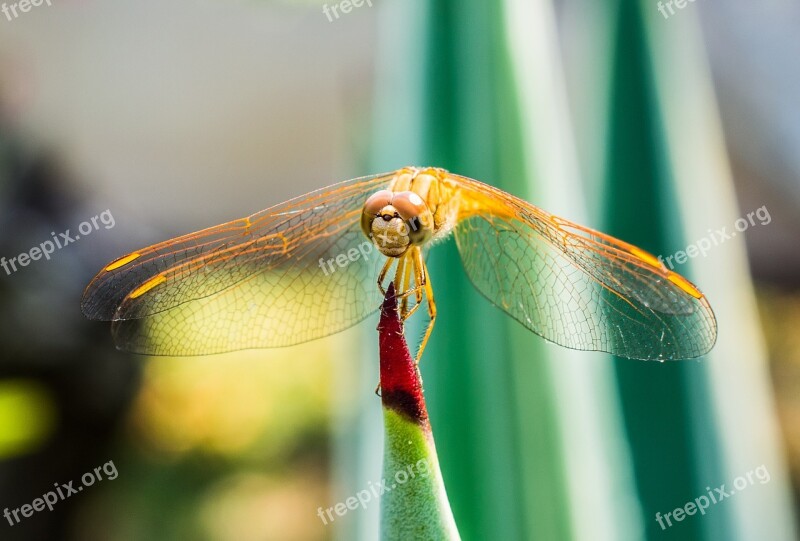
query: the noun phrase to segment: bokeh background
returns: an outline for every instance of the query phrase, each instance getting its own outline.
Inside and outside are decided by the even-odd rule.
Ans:
[[[13,526],[0,517],[0,538],[26,540],[252,540],[377,539],[378,503],[323,525],[316,510],[333,506],[380,478],[382,431],[379,401],[372,392],[377,378],[376,319],[335,336],[295,347],[192,358],[146,358],[115,351],[107,324],[84,321],[78,308],[82,288],[103,264],[140,246],[252,213],[329,183],[412,164],[441,166],[503,188],[553,212],[608,232],[667,257],[764,206],[769,216],[676,268],[703,288],[717,314],[720,332],[717,347],[700,361],[644,363],[547,345],[487,303],[467,282],[453,242],[436,247],[429,259],[440,315],[423,367],[429,409],[448,493],[463,539],[795,540],[800,482],[800,109],[800,5],[791,0],[667,3],[629,0],[376,0],[329,19],[318,1],[63,1],[0,17],[0,256],[12,257],[107,210],[115,219],[45,259],[11,273],[0,270],[0,509],[18,507],[112,460],[119,473]],[[727,500],[662,530],[656,518],[761,466],[770,473]]]

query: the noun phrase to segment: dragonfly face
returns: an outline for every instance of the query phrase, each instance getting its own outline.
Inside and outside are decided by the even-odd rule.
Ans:
[[[393,192],[389,190],[380,190],[367,199],[362,212],[361,224],[364,234],[374,242],[382,254],[388,257],[401,257],[412,245],[421,246],[432,237],[434,230],[433,217],[427,205],[420,195],[412,191]]]

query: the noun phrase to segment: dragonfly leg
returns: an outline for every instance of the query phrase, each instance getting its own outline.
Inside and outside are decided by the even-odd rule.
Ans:
[[[409,275],[408,280],[410,280],[410,271],[413,270],[414,274],[415,286],[409,293],[413,292],[415,296],[415,305],[409,310],[404,309],[401,313],[403,321],[409,318],[419,307],[423,300],[425,279],[424,274],[421,270],[419,263],[421,261],[421,257],[419,257],[419,248],[414,248],[417,252],[412,257],[410,264],[406,270]],[[404,297],[404,304],[407,299],[410,297]]]
[[[388,258],[384,265],[378,277],[377,284],[379,289],[384,296],[386,292],[382,284],[387,274],[391,267],[394,262],[394,258]]]
[[[403,282],[404,274],[404,270],[408,262],[407,255],[408,257],[408,253],[405,253],[398,259],[397,266],[395,270],[394,281],[396,297],[398,299],[403,299],[402,295],[404,291],[404,286]]]
[[[421,275],[421,279],[427,301],[429,318],[429,322],[423,338],[418,349],[416,357],[416,363],[419,364],[423,352],[431,335],[434,325],[437,313],[433,290],[425,263],[422,259],[421,254],[417,254],[417,266]]]
[[[421,250],[417,247],[413,247],[401,257],[396,274],[396,278],[395,285],[399,284],[404,272],[406,277],[405,289],[397,289],[397,298],[404,300],[412,294],[418,296],[418,292],[422,290],[424,283],[419,281],[418,265],[418,261],[421,261]],[[413,288],[410,287],[410,276],[413,269],[416,283]],[[400,267],[402,264],[402,270]]]
[[[403,258],[404,268],[402,274],[402,282],[399,291],[408,291],[411,287],[411,281],[412,277],[411,273],[414,267],[412,258]],[[408,306],[409,304],[410,296],[404,296],[401,303],[400,310],[401,319],[404,321],[410,314]],[[414,307],[412,307],[413,312]]]

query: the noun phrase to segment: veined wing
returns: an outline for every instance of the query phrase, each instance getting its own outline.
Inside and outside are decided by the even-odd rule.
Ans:
[[[381,297],[375,283],[383,257],[360,230],[360,213],[366,197],[389,184],[391,173],[351,180],[318,190],[244,218],[148,247],[118,259],[106,266],[90,283],[83,295],[82,310],[88,318],[114,321],[112,328],[118,347],[139,353],[171,355],[199,355],[250,348],[287,346],[335,333],[360,321],[379,307]]]
[[[498,189],[464,177],[449,175],[459,188],[459,218],[455,236],[465,269],[475,287],[492,302],[531,330],[550,341],[573,349],[603,351],[629,358],[649,360],[666,360],[698,357],[709,351],[716,341],[716,321],[708,302],[699,290],[682,276],[665,268],[656,257],[630,244],[548,213]]]

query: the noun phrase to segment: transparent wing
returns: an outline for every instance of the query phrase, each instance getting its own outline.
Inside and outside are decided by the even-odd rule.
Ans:
[[[550,341],[574,349],[603,351],[624,357],[648,360],[666,360],[698,357],[710,350],[716,339],[716,321],[707,300],[688,280],[667,269],[652,255],[627,243],[553,215],[495,188],[464,177],[451,177],[458,187],[460,213],[455,235],[465,269],[475,287],[492,302],[531,330]]]
[[[324,188],[244,218],[144,248],[110,263],[92,280],[83,295],[82,310],[88,318],[114,321],[112,328],[118,347],[140,353],[170,355],[197,355],[260,347],[277,347],[296,344],[338,332],[364,319],[379,307],[381,297],[375,282],[384,258],[361,231],[359,223],[363,203],[370,194],[388,185],[391,174],[356,179]]]

